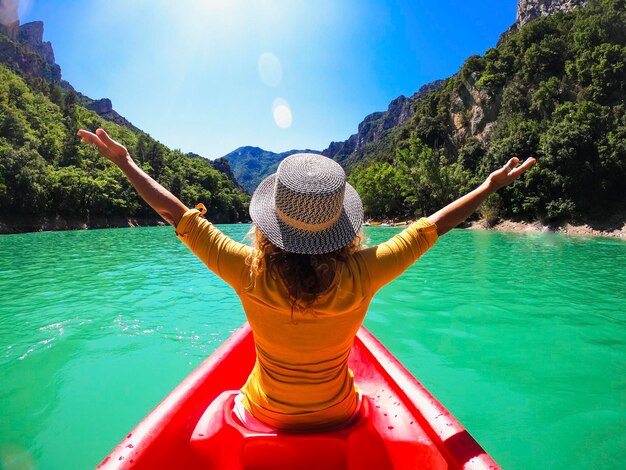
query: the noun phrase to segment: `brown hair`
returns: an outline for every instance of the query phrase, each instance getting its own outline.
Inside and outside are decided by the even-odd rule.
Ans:
[[[346,261],[350,255],[358,251],[362,248],[363,235],[361,230],[349,244],[333,252],[314,255],[290,253],[272,244],[254,224],[246,236],[252,240],[254,248],[251,252],[246,261],[250,268],[250,289],[254,286],[256,277],[266,269],[274,279],[280,278],[288,291],[292,302],[292,319],[293,311],[296,306],[304,310],[329,290],[336,278],[337,269],[341,269],[340,263]]]

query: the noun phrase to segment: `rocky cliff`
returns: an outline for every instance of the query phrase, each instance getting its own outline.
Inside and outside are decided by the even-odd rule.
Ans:
[[[46,62],[52,64],[56,64],[53,49],[51,43],[43,41],[44,25],[42,21],[36,21],[27,23],[19,27],[18,41],[28,50],[42,58]]]
[[[425,85],[409,98],[402,95],[392,101],[385,112],[376,112],[369,115],[359,124],[357,133],[350,136],[346,141],[338,142],[331,142],[328,148],[321,153],[341,163],[343,163],[354,153],[360,150],[366,145],[380,140],[387,130],[405,123],[413,116],[414,110],[414,104],[430,92],[439,88],[444,82],[442,79]]]
[[[92,99],[79,92],[76,92],[80,104],[90,110],[95,112],[100,116],[105,119],[128,128],[136,132],[141,131],[123,116],[118,113],[113,109],[111,100],[107,98],[104,98],[97,100]]]
[[[459,76],[459,87],[452,92],[450,110],[450,116],[453,138],[451,144],[452,148],[472,137],[484,144],[486,144],[496,123],[501,106],[503,97],[501,93],[490,93],[487,88],[475,86],[481,75],[474,72],[465,77]],[[569,12],[576,8],[587,4],[589,0],[518,0],[516,22],[500,37],[499,45],[511,35],[530,22],[549,15]]]
[[[413,117],[416,104],[431,92],[441,87],[445,81],[439,80],[423,86],[419,91],[409,98],[401,96],[392,101],[386,112],[377,112],[369,115],[359,124],[357,133],[352,135],[345,141],[333,142],[321,153],[336,160],[345,166],[350,166],[353,162],[358,161],[368,152],[367,145],[379,142],[394,128],[403,125]],[[452,138],[446,145],[452,147],[472,136],[484,143],[489,137],[498,115],[502,100],[501,96],[491,94],[475,86],[479,75],[474,74],[462,81],[458,89],[453,92],[450,108],[450,125],[453,129]],[[507,32],[502,35],[500,41],[504,41],[510,35],[529,22],[556,13],[569,12],[575,8],[586,4],[589,0],[519,0],[516,21]]]
[[[517,15],[515,25],[517,30],[529,22],[541,17],[547,16],[556,13],[563,13],[572,11],[576,7],[587,5],[588,0],[519,0],[517,10]]]
[[[65,91],[75,93],[80,104],[96,113],[105,119],[135,131],[140,130],[114,110],[110,99],[106,98],[95,100],[75,90],[71,84],[63,80],[60,66],[56,63],[52,44],[43,40],[44,32],[44,24],[41,20],[20,25],[18,20],[12,20],[10,24],[0,22],[0,63],[7,66],[21,75],[43,79],[61,86]]]
[[[0,62],[23,75],[42,78],[48,82],[61,83],[61,68],[55,63],[51,43],[43,43],[43,23],[38,22],[24,24],[20,27],[18,22],[10,26],[4,25],[0,32]]]
[[[516,19],[515,23],[512,24],[509,29],[502,34],[497,44],[499,44],[506,40],[509,36],[517,31],[526,24],[539,18],[551,15],[557,13],[567,13],[578,7],[586,5],[589,0],[518,0]]]
[[[478,73],[473,72],[464,80],[459,80],[457,88],[451,92],[449,111],[454,145],[463,142],[472,136],[484,144],[491,134],[497,118],[501,104],[502,97],[498,94],[494,95],[475,86],[479,77]]]

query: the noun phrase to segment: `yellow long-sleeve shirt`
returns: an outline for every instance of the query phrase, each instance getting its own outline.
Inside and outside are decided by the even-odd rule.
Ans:
[[[349,419],[357,409],[358,395],[352,373],[348,367],[348,358],[353,340],[374,295],[380,288],[398,276],[428,250],[438,239],[436,227],[424,217],[382,244],[359,251],[340,264],[334,286],[306,311],[295,310],[293,314],[288,292],[280,280],[263,271],[251,284],[249,269],[245,261],[252,248],[226,236],[200,215],[199,210],[191,209],[184,214],[176,229],[177,236],[217,275],[234,288],[241,301],[254,335],[257,355],[256,363],[242,390],[244,394],[243,405],[254,417],[273,427],[288,430],[311,430],[333,427]]]

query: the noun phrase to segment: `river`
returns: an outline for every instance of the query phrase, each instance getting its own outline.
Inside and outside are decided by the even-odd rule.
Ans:
[[[401,277],[379,292],[364,323],[408,368],[449,409],[499,464],[508,469],[565,468],[620,468],[626,460],[626,244],[623,240],[535,233],[531,234],[453,230]],[[0,236],[0,468],[80,469],[94,467],[138,421],[245,320],[237,297],[178,241],[169,227],[38,233]],[[370,245],[383,241],[399,230],[393,228],[367,227]],[[221,230],[240,240],[249,226],[225,225]]]

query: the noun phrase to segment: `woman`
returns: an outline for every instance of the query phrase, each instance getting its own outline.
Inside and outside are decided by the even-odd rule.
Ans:
[[[347,363],[353,340],[374,294],[383,286],[398,276],[431,247],[438,238],[466,219],[492,193],[515,180],[536,162],[530,157],[520,166],[517,158],[510,159],[506,166],[492,173],[481,186],[428,217],[421,219],[383,244],[360,250],[360,230],[364,215],[359,195],[346,181],[344,170],[333,160],[314,154],[293,155],[282,161],[276,173],[263,180],[252,197],[250,213],[254,225],[255,247],[251,248],[228,238],[202,217],[206,211],[203,205],[190,209],[140,169],[133,161],[125,147],[111,139],[104,130],[98,129],[95,134],[84,130],[78,132],[83,141],[93,145],[124,172],[144,200],[175,228],[177,236],[214,272],[236,290],[254,334],[257,357],[255,365],[236,402],[234,413],[244,425],[254,430],[321,431],[347,425],[359,412],[361,397]]]

